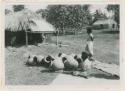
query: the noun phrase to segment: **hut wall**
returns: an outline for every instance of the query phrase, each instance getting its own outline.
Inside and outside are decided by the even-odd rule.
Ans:
[[[93,25],[93,29],[108,29],[109,27],[109,25],[107,24],[100,24],[98,25]]]
[[[5,46],[13,45],[12,46],[14,45],[21,44],[25,42],[25,32],[23,31],[11,32],[13,31],[5,31]]]
[[[25,45],[25,40],[26,42],[25,36],[25,32],[23,31],[12,32],[10,31],[5,31],[5,46],[9,46],[12,45],[10,46],[21,45]],[[28,43],[30,44],[34,44],[36,41],[38,43],[42,42],[42,37],[40,33],[29,33],[28,31]]]

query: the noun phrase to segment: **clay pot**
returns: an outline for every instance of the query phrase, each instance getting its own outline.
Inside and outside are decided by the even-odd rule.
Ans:
[[[51,66],[51,61],[55,60],[54,59],[54,57],[50,55],[48,55],[48,56],[43,58],[42,63],[43,66],[48,68],[49,67]]]
[[[64,63],[66,69],[77,69],[78,67],[78,62],[74,59],[74,55],[69,55],[65,58],[67,59]]]
[[[27,63],[27,64],[32,65],[34,61],[33,60],[33,56],[32,58],[28,58]]]
[[[60,57],[54,57],[56,58],[52,61],[51,62],[51,68],[55,71],[59,70],[63,70],[64,68],[64,63],[62,62],[62,58]]]
[[[27,62],[25,62],[29,65],[36,65],[37,61],[37,59],[36,55],[30,55],[28,58]]]
[[[39,55],[37,57],[37,62],[38,64],[42,64],[44,57],[45,56]]]

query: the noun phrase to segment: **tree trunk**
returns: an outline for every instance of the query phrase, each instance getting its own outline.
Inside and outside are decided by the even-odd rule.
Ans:
[[[62,28],[62,33],[64,36],[64,28]]]

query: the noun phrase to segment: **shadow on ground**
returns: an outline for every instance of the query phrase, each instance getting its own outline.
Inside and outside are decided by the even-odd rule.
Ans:
[[[120,77],[116,75],[112,75],[108,76],[110,75],[100,74],[95,74],[91,75],[92,77],[101,78],[108,79],[110,79],[114,80],[112,79],[117,80],[115,79],[119,80],[120,78]]]
[[[86,79],[87,78],[88,79],[90,77],[101,78],[107,79],[118,80],[120,79],[120,77],[116,75],[113,75],[109,74],[111,75],[107,74],[95,73],[97,74],[90,74],[89,77],[88,77],[87,77],[83,74],[78,75],[78,77],[82,77]],[[60,73],[68,75],[74,75],[72,73],[74,72],[72,71],[67,71],[59,72],[55,72],[51,70],[47,69],[43,70],[40,71],[43,73]]]
[[[119,34],[119,31],[103,31],[100,33],[109,34]]]

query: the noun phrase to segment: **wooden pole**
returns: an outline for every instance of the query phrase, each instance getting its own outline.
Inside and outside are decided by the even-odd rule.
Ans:
[[[43,43],[45,43],[46,39],[46,37],[44,33],[42,33]]]
[[[26,48],[28,45],[28,35],[27,30],[25,31],[26,35]]]
[[[57,29],[56,41],[56,45],[58,45],[58,31]]]

